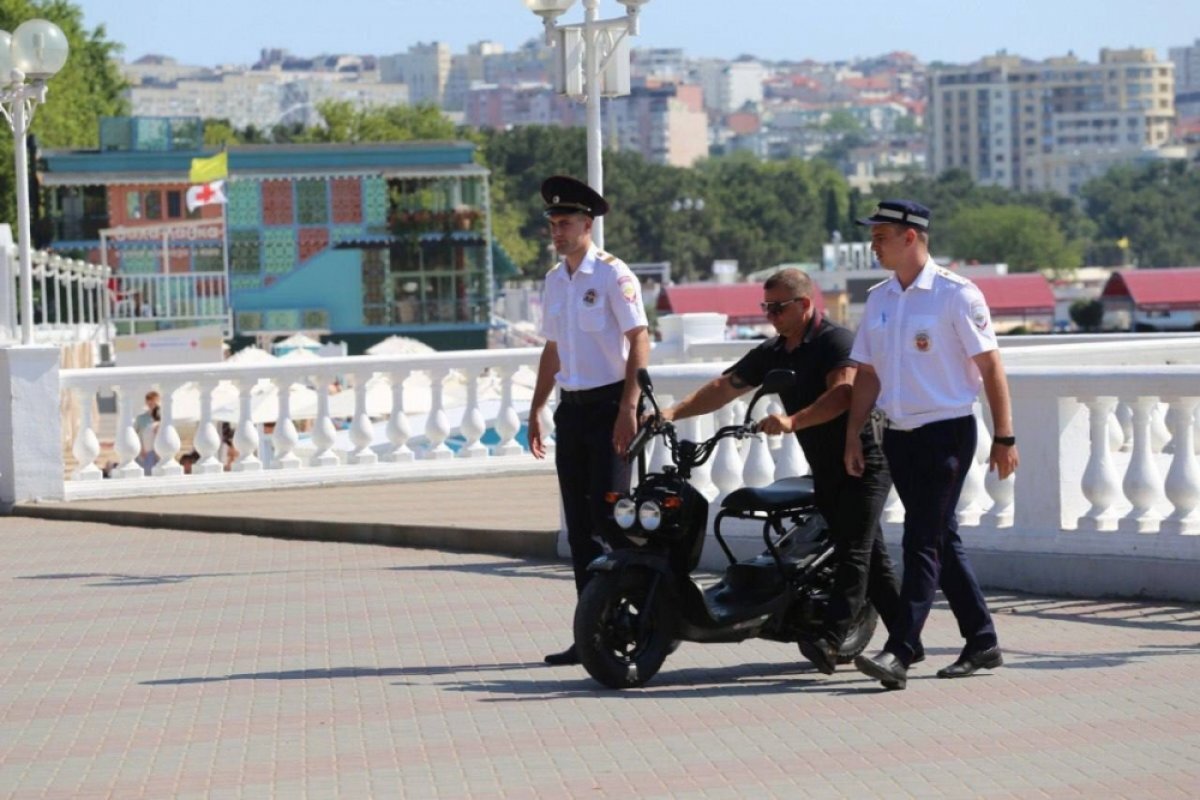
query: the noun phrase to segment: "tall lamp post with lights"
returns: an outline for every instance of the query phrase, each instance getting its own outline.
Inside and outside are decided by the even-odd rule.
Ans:
[[[588,184],[603,195],[601,115],[600,96],[621,96],[629,93],[630,85],[628,36],[638,34],[640,8],[650,0],[620,0],[627,10],[627,16],[606,20],[598,19],[599,0],[583,0],[585,18],[582,24],[556,24],[556,20],[574,4],[576,0],[523,0],[527,8],[544,19],[547,45],[555,49],[555,83],[557,91],[575,98],[586,97],[586,116]],[[603,217],[595,218],[591,237],[598,247],[604,248]]]
[[[67,60],[69,46],[65,35],[57,25],[41,18],[23,22],[12,34],[0,30],[0,111],[13,130],[18,223],[18,249],[20,268],[20,289],[21,343],[25,345],[33,344],[33,308],[30,245],[30,205],[26,139],[36,106],[46,101],[46,82],[58,73]]]

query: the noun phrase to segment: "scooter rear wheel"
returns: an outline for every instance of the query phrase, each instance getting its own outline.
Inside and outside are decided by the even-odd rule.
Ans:
[[[678,625],[678,606],[669,580],[647,569],[626,569],[616,573],[599,573],[594,576],[581,596],[576,609],[574,624],[575,644],[582,663],[589,674],[604,686],[615,689],[632,688],[643,685],[656,674],[670,651]]]

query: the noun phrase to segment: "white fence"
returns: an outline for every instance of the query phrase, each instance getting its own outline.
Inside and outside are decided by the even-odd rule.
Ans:
[[[223,273],[178,273],[174,274],[118,274],[111,279],[112,321],[117,334],[126,335],[141,332],[140,327],[151,323],[156,327],[187,327],[219,324],[227,337],[232,333],[227,276]]]
[[[38,497],[68,499],[237,489],[553,469],[551,462],[534,460],[520,442],[540,350],[526,348],[408,356],[336,358],[294,363],[67,370],[56,376],[58,390],[82,409],[71,447],[78,466],[70,477]],[[1015,477],[1000,482],[986,471],[987,415],[980,413],[980,447],[959,507],[963,535],[992,583],[1050,590],[1071,575],[1086,584],[1090,573],[1105,592],[1200,598],[1200,471],[1195,453],[1200,436],[1200,337],[1107,338],[1097,343],[1005,348],[1022,463]],[[727,442],[695,480],[714,498],[743,485],[760,485],[807,469],[793,436],[770,442],[761,437],[738,446]],[[674,340],[656,347],[652,374],[663,397],[680,396],[709,379],[748,344],[708,344]],[[147,477],[136,462],[141,446],[133,421],[151,387],[163,393],[162,415],[153,445],[158,462]],[[104,480],[93,398],[111,392],[118,397],[110,479]],[[220,421],[235,424],[238,459],[227,473],[217,459]],[[682,424],[684,437],[699,438],[738,411],[733,408]],[[894,500],[884,512],[888,536],[897,541],[902,510]],[[198,459],[187,475],[178,461],[188,428]],[[724,361],[686,364],[719,347]],[[756,547],[757,531],[746,531],[743,547]]]

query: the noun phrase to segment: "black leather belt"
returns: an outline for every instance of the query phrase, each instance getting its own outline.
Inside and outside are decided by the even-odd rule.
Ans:
[[[590,389],[574,391],[562,390],[560,396],[560,402],[564,405],[586,405],[610,401],[619,400],[623,392],[624,383],[623,381]]]

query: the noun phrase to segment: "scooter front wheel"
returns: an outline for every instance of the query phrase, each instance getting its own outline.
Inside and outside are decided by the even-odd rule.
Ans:
[[[574,620],[575,644],[582,663],[589,674],[604,686],[615,689],[639,687],[650,680],[658,671],[671,649],[678,625],[678,607],[673,586],[665,576],[650,570],[634,568],[612,573],[599,573],[594,576],[579,599]]]

